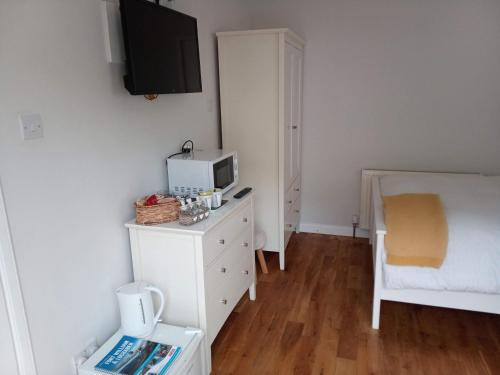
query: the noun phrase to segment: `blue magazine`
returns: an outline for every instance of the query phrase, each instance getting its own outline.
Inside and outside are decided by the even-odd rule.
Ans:
[[[167,345],[128,336],[123,336],[110,352],[95,366],[95,370],[108,374],[125,375],[162,375],[166,373],[180,353],[182,349],[177,346]]]

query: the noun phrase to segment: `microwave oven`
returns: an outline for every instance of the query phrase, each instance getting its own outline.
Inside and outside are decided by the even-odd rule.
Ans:
[[[188,195],[195,196],[201,192],[217,188],[221,189],[225,193],[238,184],[238,161],[236,152],[228,152],[224,150],[195,151],[188,153],[176,155],[167,160],[167,166],[169,190],[169,194],[184,196]]]

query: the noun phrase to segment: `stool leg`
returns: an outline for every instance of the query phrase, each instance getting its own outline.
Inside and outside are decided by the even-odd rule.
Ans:
[[[268,274],[269,270],[268,272],[267,264],[265,259],[264,254],[262,249],[258,249],[256,250],[257,254],[261,269],[264,274]]]

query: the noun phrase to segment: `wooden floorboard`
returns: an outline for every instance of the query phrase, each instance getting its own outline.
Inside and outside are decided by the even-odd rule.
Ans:
[[[366,240],[315,234],[296,234],[292,238],[287,250],[287,271],[279,271],[277,254],[266,253],[270,274],[258,273],[257,300],[253,302],[244,296],[227,321],[212,346],[213,374],[323,374],[469,374],[500,374],[500,316],[496,315],[382,301],[380,331],[371,330],[372,265],[370,248]]]

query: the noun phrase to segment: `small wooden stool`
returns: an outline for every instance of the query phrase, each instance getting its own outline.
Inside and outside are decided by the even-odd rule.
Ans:
[[[268,270],[266,261],[264,256],[263,249],[265,245],[266,239],[265,233],[264,233],[260,231],[256,231],[255,236],[255,250],[257,254],[260,266],[264,274],[268,274]]]

